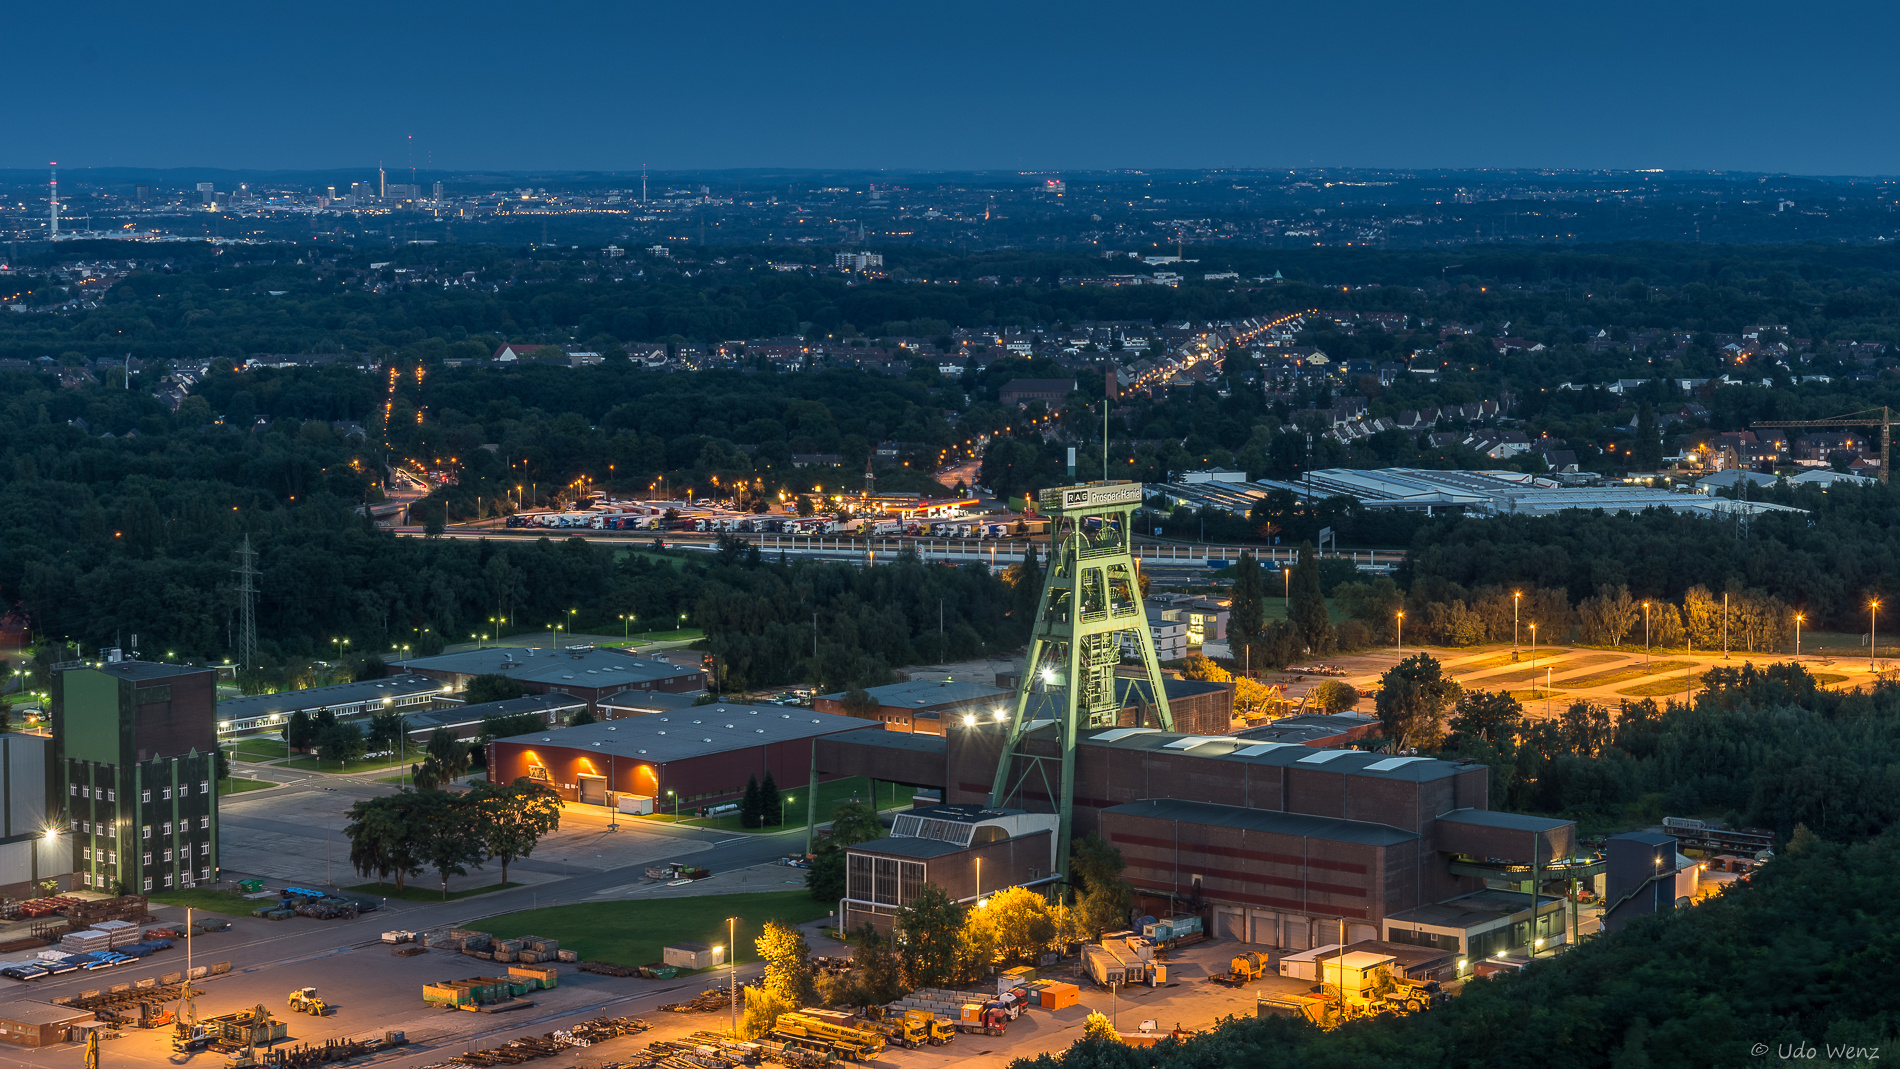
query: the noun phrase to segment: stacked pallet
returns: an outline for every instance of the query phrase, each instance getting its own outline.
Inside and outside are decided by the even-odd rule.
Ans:
[[[109,947],[114,948],[141,941],[141,930],[137,924],[121,920],[107,920],[96,923],[92,930],[106,932],[109,937]]]
[[[525,964],[531,964],[556,960],[560,949],[558,941],[537,936],[529,935],[520,938],[515,960]]]
[[[912,1008],[926,1010],[953,1023],[960,1018],[962,1006],[972,1002],[980,1004],[994,1000],[997,996],[991,992],[930,988],[919,988],[910,995],[891,1004],[891,1008],[902,1009]]]
[[[111,944],[111,933],[96,929],[69,932],[62,937],[59,945],[61,950],[67,954],[86,953],[110,950]]]

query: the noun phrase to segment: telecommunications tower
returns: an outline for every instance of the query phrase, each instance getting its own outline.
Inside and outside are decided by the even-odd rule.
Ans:
[[[51,170],[49,201],[50,225],[49,240],[57,240],[59,236],[59,206],[57,180],[57,164],[54,160],[49,166]]]
[[[239,577],[239,631],[237,644],[238,662],[245,669],[251,668],[256,650],[255,604],[258,591],[256,581],[259,574],[255,566],[256,555],[247,532],[238,551],[240,565],[232,571]]]
[[[1051,524],[1049,558],[1028,649],[989,797],[989,806],[1031,808],[1030,801],[1047,802],[1059,816],[1057,867],[1066,876],[1072,836],[1076,749],[1081,731],[1118,727],[1124,708],[1151,709],[1152,717],[1137,715],[1137,726],[1172,730],[1173,722],[1140,590],[1132,548],[1133,513],[1143,505],[1143,483],[1105,481],[1042,491],[1038,505]],[[1126,635],[1132,635],[1141,660],[1141,677],[1121,677],[1117,674]]]

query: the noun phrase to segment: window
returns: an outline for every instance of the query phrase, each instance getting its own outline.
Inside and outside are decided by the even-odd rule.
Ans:
[[[81,788],[81,797],[90,799],[91,795],[91,788],[87,786]]]
[[[150,788],[144,788],[141,793],[141,802],[148,803],[152,801],[152,792]]]
[[[92,831],[92,823],[89,821],[81,821],[81,830],[86,834],[90,835]]]
[[[210,871],[209,867],[200,868],[200,879],[205,880],[210,879]]]
[[[80,828],[80,821],[76,818],[71,818],[70,821],[71,831],[78,832]]]
[[[85,886],[91,886],[93,882],[92,874],[89,872],[82,875],[83,882]]]
[[[79,788],[77,783],[69,784],[69,794],[72,796],[77,797]]]
[[[199,843],[199,855],[202,857],[207,857],[209,853],[209,842]]]
[[[173,858],[173,853],[172,849],[168,848],[163,851],[162,860],[167,863],[171,862]]]
[[[169,874],[163,875],[163,887],[167,889],[171,888],[173,883],[173,877]]]
[[[168,801],[172,799],[172,787],[168,786],[162,788],[161,796],[161,800]]]
[[[162,826],[162,834],[167,837],[170,837],[173,833],[173,824],[169,821],[165,821]]]
[[[145,877],[143,881],[143,890],[148,892],[152,890],[153,886],[153,879],[150,877]]]
[[[204,815],[199,818],[199,827],[201,830],[208,829],[210,821],[209,815]]]
[[[209,794],[210,790],[210,785],[208,780],[206,781],[201,781],[199,786],[201,795]]]
[[[91,860],[93,852],[91,847],[84,847],[82,850],[82,860]]]
[[[144,825],[142,828],[142,838],[149,839],[152,837],[152,825]]]
[[[142,856],[142,865],[148,867],[152,865],[153,861],[153,854],[150,852],[145,852]],[[146,883],[149,889],[149,879]]]
[[[107,851],[107,861],[109,865],[115,865],[116,867],[117,861],[116,850]]]
[[[108,789],[106,792],[106,798],[108,802],[116,802],[116,789]]]

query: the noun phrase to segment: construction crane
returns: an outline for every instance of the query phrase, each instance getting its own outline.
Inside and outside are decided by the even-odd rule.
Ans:
[[[1896,421],[1889,406],[1876,409],[1870,408],[1828,419],[1814,420],[1769,420],[1751,422],[1750,428],[1822,428],[1845,427],[1879,427],[1880,451],[1878,478],[1882,484],[1889,484],[1892,434]]]

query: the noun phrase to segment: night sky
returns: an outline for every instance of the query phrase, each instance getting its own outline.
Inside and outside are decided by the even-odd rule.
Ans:
[[[1641,3],[1070,3],[892,0],[862,3],[517,3],[153,4],[148,1],[13,6],[7,13],[6,116],[0,166],[292,169],[375,166],[460,170],[764,168],[1057,169],[1255,167],[1647,167],[1873,175],[1900,173],[1900,65],[1892,60],[1900,7],[1891,4]]]

